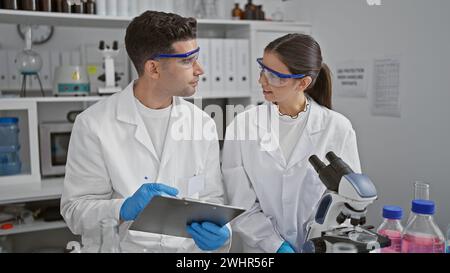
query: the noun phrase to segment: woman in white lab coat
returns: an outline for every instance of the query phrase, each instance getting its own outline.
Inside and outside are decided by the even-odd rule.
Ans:
[[[313,168],[308,161],[310,155],[316,155],[323,160],[327,152],[333,151],[352,167],[355,172],[361,172],[355,133],[349,120],[342,115],[331,110],[331,78],[329,69],[322,61],[320,45],[311,36],[300,34],[289,34],[275,40],[265,47],[263,58],[257,60],[261,68],[261,72],[259,80],[266,103],[239,114],[227,129],[223,153],[222,171],[230,205],[243,206],[248,210],[234,221],[233,230],[243,238],[243,251],[248,252],[299,252],[304,241],[306,224],[325,189]]]

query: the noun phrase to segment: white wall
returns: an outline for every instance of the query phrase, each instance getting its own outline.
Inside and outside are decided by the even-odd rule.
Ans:
[[[396,204],[402,206],[408,215],[413,194],[412,182],[417,179],[431,183],[430,197],[437,202],[437,222],[443,231],[450,222],[450,119],[450,53],[449,49],[450,35],[448,28],[450,24],[450,0],[382,0],[382,6],[368,6],[365,0],[303,0],[286,2],[285,10],[287,17],[312,23],[312,33],[321,46],[325,60],[333,69],[337,62],[352,59],[372,61],[387,56],[399,56],[401,60],[400,71],[400,90],[401,118],[372,116],[370,110],[373,87],[372,78],[369,83],[368,98],[362,99],[333,97],[334,108],[348,117],[352,122],[357,134],[360,154],[363,170],[375,183],[379,194],[379,200],[369,209],[368,222],[375,225],[380,224],[382,206],[386,204]],[[370,79],[373,71],[369,71]]]

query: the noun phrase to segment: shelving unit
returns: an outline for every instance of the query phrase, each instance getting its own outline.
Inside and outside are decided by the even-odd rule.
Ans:
[[[0,236],[12,235],[17,234],[31,232],[47,230],[63,228],[64,228],[68,227],[64,221],[60,221],[46,222],[42,220],[35,220],[33,223],[29,224],[25,224],[15,225],[12,229],[4,230],[0,230]]]
[[[74,14],[49,12],[29,11],[5,10],[0,8],[0,23],[50,25],[70,27],[82,27],[105,28],[126,28],[129,23],[132,19],[132,17],[109,16],[105,16],[85,14]],[[297,26],[303,23],[293,22],[275,22],[263,21],[241,20],[211,19],[198,19],[198,24],[201,26],[215,25],[236,26],[248,26],[253,25],[255,26],[268,25],[269,22],[272,27],[278,28],[281,27]]]
[[[42,179],[40,183],[19,184],[15,185],[11,184],[5,185],[0,185],[0,205],[15,203],[27,202],[44,200],[57,199],[61,197],[63,186],[63,178],[54,178],[50,179]]]

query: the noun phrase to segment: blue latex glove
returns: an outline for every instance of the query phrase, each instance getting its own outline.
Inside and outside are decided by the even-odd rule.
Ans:
[[[156,183],[146,183],[141,186],[132,196],[127,198],[122,205],[120,211],[120,219],[126,221],[135,220],[140,213],[147,205],[153,197],[164,194],[165,193],[172,196],[176,196],[178,193],[177,189],[164,184]]]
[[[215,250],[223,246],[230,236],[230,232],[226,225],[222,227],[219,226],[210,222],[204,222],[200,224],[195,222],[187,226],[187,232],[191,235],[195,242],[198,247],[203,250]]]
[[[293,248],[288,242],[284,241],[280,247],[277,251],[277,253],[295,253],[295,250]]]

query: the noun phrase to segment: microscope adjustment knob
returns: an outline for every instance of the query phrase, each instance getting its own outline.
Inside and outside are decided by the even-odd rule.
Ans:
[[[366,217],[361,217],[360,221],[360,225],[365,225],[366,223]]]
[[[343,223],[347,219],[347,215],[346,217],[342,212],[337,216],[336,221],[339,225]]]
[[[350,223],[352,224],[350,225],[357,226],[358,226],[360,222],[360,219],[351,218]]]

